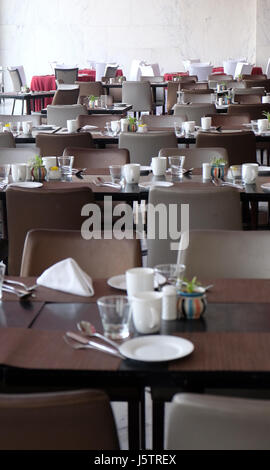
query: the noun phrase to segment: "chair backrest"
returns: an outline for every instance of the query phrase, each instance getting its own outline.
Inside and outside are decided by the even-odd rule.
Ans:
[[[159,155],[161,157],[165,157],[167,158],[171,156],[186,156],[185,165],[186,168],[201,168],[203,163],[209,163],[216,158],[222,158],[228,161],[228,157],[227,150],[223,148],[200,148],[193,147],[189,148],[164,148],[160,150]]]
[[[9,69],[8,67],[8,71],[12,82],[13,87],[13,91],[16,92],[21,92],[22,82],[18,69]]]
[[[183,122],[187,121],[187,116],[184,114],[181,116],[158,115],[143,115],[141,119],[142,123],[147,125],[149,130],[154,130],[160,128],[174,128],[174,123],[180,124]]]
[[[26,163],[30,162],[29,161],[34,159],[34,158],[38,153],[38,149],[34,147],[12,148],[1,148],[0,146],[0,164]]]
[[[149,132],[144,134],[142,133],[120,133],[119,140],[119,148],[124,148],[129,150],[131,163],[137,163],[143,165],[150,165],[151,161],[153,157],[157,156],[161,148],[168,147],[177,147],[177,139],[174,132],[168,132]]]
[[[70,105],[77,104],[79,95],[79,88],[75,88],[71,89],[61,89],[57,90],[54,96],[52,103],[52,105]]]
[[[67,120],[76,120],[79,115],[88,114],[86,107],[82,105],[78,104],[72,105],[47,105],[47,123],[50,124],[62,127],[67,127]]]
[[[0,133],[0,147],[15,148],[16,146],[15,139],[12,133],[10,132],[4,132]]]
[[[248,63],[242,62],[238,62],[235,69],[234,77],[235,79],[241,75],[244,74],[251,74],[251,73],[253,66],[253,65]]]
[[[206,81],[208,80],[208,76],[212,73],[213,69],[213,66],[209,65],[197,64],[191,64],[189,68],[189,71],[190,75],[197,75],[199,81]]]
[[[180,82],[168,82],[167,93],[167,112],[170,113],[177,102],[177,93],[180,89]]]
[[[257,94],[250,94],[234,93],[234,101],[235,103],[244,104],[260,104],[262,101],[261,95]]]
[[[213,81],[218,82],[222,81],[221,82],[229,80],[229,81],[233,80],[233,75],[229,75],[224,73],[224,74],[217,73],[213,73],[208,76],[208,81]]]
[[[265,79],[263,80],[243,80],[240,82],[238,83],[242,83],[245,88],[262,87],[264,88],[266,93],[270,93],[270,79]]]
[[[136,112],[139,111],[152,111],[153,105],[152,94],[151,87],[149,82],[131,82],[127,81],[123,82],[122,89],[122,98],[124,103],[132,104],[132,110]]]
[[[106,239],[96,239],[86,240],[83,238],[80,230],[75,231],[67,230],[33,230],[28,233],[25,244],[24,249],[21,272],[21,276],[39,276],[45,269],[62,260],[71,257],[78,263],[81,268],[94,279],[106,279],[112,276],[119,275],[131,268],[136,267],[140,267],[142,264],[140,241],[136,239],[136,233],[132,239],[120,239],[114,238]]]
[[[192,80],[193,81],[180,81],[180,89],[183,90],[187,90],[191,91],[198,90],[204,91],[205,90],[209,90],[209,87],[208,82],[196,82]]]
[[[267,79],[267,75],[265,74],[242,74],[242,80],[263,80]]]
[[[107,122],[113,121],[117,120],[117,121],[121,119],[122,115],[114,115],[110,114],[102,115],[98,115],[92,114],[94,115],[79,115],[77,118],[77,122],[78,128],[82,128],[85,126],[95,126],[99,129],[105,130],[104,129],[105,127]]]
[[[210,114],[206,117],[211,117],[212,121],[212,126],[218,127],[221,126],[223,130],[236,129],[241,129],[244,123],[245,124],[250,123],[250,118],[249,114],[245,114],[233,115],[227,114],[218,113],[214,114]]]
[[[237,278],[270,279],[270,259],[268,247],[269,245],[269,239],[267,232],[259,231],[248,231],[196,230],[189,233],[189,244],[188,248],[181,251],[181,242],[180,245],[179,258],[186,266],[186,274],[188,278],[196,274],[199,279]]]
[[[198,103],[209,103],[209,105],[212,101],[212,98],[213,90],[190,90],[188,91],[182,90],[183,94],[183,100],[186,104],[187,102]]]
[[[237,88],[237,86],[232,89],[233,94],[242,95],[259,95],[260,97],[265,95],[265,91],[264,87],[259,87],[241,88]]]
[[[169,188],[162,188],[154,187],[149,194],[148,217],[148,254],[147,263],[150,268],[160,264],[176,263],[178,254],[179,241],[181,234],[181,230],[185,232],[190,229],[241,230],[241,209],[239,192],[233,188],[224,187],[220,188],[212,187],[201,185],[198,189],[197,184],[192,187],[192,183],[188,182],[185,186],[180,185]],[[187,225],[188,220],[184,216],[185,212],[181,212],[188,208],[189,214],[189,225]],[[150,215],[155,211],[154,217]]]
[[[89,148],[94,147],[93,141],[90,133],[78,133],[58,135],[46,134],[39,133],[36,138],[36,145],[40,150],[40,156],[44,157],[47,156],[62,156],[63,152],[66,147],[84,147]]]
[[[100,81],[98,82],[75,82],[75,84],[79,86],[79,100],[84,99],[90,96],[100,97],[100,96],[104,94],[102,83]],[[83,104],[82,101],[81,104]]]
[[[82,450],[94,450],[98,449],[119,450],[119,443],[114,419],[108,396],[101,390],[80,390],[32,394],[0,394],[0,415],[1,421],[4,425],[0,430],[0,450],[6,450]]]
[[[195,103],[197,104],[185,105],[175,105],[174,110],[174,116],[176,116],[186,114],[188,118],[189,121],[195,121],[196,125],[200,126],[201,124],[201,117],[202,117],[209,114],[213,114],[218,113],[214,104],[205,104]]]
[[[265,103],[263,104],[232,104],[228,106],[228,114],[249,114],[251,120],[255,120],[264,118],[263,113],[265,111],[270,112],[270,105],[269,103]]]
[[[256,138],[254,133],[250,131],[230,131],[223,133],[199,132],[197,136],[196,143],[196,147],[222,147],[227,149],[228,155],[228,165],[240,165],[244,163],[257,163],[256,154]]]
[[[39,126],[41,123],[41,115],[39,114],[33,114],[29,115],[0,115],[0,122],[4,124],[12,122],[13,123],[14,122],[31,121],[33,124],[33,126]]]
[[[104,76],[107,78],[115,78],[117,73],[118,65],[107,64],[105,70]]]
[[[86,187],[82,187],[55,189],[42,188],[30,190],[15,187],[11,187],[6,191],[7,217],[9,246],[8,269],[10,275],[19,275],[25,238],[28,231],[34,229],[46,228],[76,230],[80,230],[83,222],[85,218],[81,216],[81,210],[84,205],[92,202],[93,198],[92,191]]]
[[[130,159],[128,150],[124,149],[113,148],[99,149],[92,149],[76,147],[67,147],[64,151],[64,155],[69,155],[75,157],[76,167],[81,168],[97,168],[101,169],[110,167],[108,165],[124,165],[130,163]]]
[[[55,68],[55,77],[56,81],[61,83],[68,84],[74,84],[78,79],[78,68],[66,69],[60,68]]]
[[[167,428],[165,449],[192,451],[197,450],[269,450],[270,414],[269,401],[264,400],[216,396],[212,395],[192,394],[178,394],[174,396],[169,412]]]

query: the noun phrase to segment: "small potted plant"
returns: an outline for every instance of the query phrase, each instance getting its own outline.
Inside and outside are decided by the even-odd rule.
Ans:
[[[131,117],[128,118],[129,124],[128,128],[129,132],[136,132],[137,130],[137,119],[134,117],[129,116]]]
[[[268,120],[268,127],[270,127],[270,112],[264,111],[263,111],[262,115],[266,117]]]
[[[99,98],[94,96],[95,95],[91,95],[88,97],[89,103],[89,108],[92,109],[95,107],[95,102],[98,101]]]
[[[197,277],[193,277],[191,281],[184,279],[180,293],[181,299],[181,312],[184,317],[188,319],[198,319],[202,316],[205,311],[206,307],[206,303],[205,290],[198,285],[201,284],[197,281]]]
[[[240,73],[237,78],[238,83],[239,82],[243,80],[243,77]]]
[[[216,158],[211,161],[211,174],[212,178],[224,178],[225,174],[225,166],[227,165],[227,161],[222,158]]]
[[[47,173],[47,171],[43,163],[43,162],[42,158],[37,155],[34,160],[33,159],[30,163],[31,167],[31,174],[34,180],[40,182],[45,180]]]

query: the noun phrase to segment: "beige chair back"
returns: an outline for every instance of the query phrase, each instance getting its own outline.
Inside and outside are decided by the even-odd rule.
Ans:
[[[245,114],[233,115],[225,113],[226,114],[219,113],[215,113],[217,114],[210,114],[206,116],[211,117],[212,121],[212,126],[217,127],[221,127],[223,131],[224,130],[237,129],[241,129],[244,124],[246,124],[250,123],[250,119],[249,114]]]
[[[75,88],[71,89],[61,89],[57,90],[54,96],[52,103],[52,105],[70,105],[77,104],[79,95],[79,88]]]
[[[67,69],[61,68],[55,68],[55,76],[56,82],[66,84],[74,84],[78,78],[78,68]]]
[[[148,126],[148,130],[153,130],[165,128],[172,128],[173,130],[175,123],[180,124],[183,122],[187,121],[187,117],[184,113],[182,116],[159,115],[143,115],[141,119],[142,123],[147,125]]]
[[[78,133],[58,135],[45,134],[39,133],[36,138],[36,145],[40,150],[40,156],[44,157],[53,155],[54,156],[60,156],[63,154],[65,147],[80,147],[93,148],[94,146],[92,138],[90,133]]]
[[[50,124],[61,127],[67,127],[67,120],[76,120],[79,115],[88,114],[86,107],[82,105],[78,104],[72,105],[53,105],[55,106],[49,105],[47,107],[47,123]]]
[[[133,133],[120,133],[119,140],[119,148],[123,148],[129,150],[131,163],[136,163],[147,166],[151,164],[151,161],[153,157],[157,156],[161,148],[166,147],[177,147],[177,139],[174,132],[149,132],[144,134],[142,133]]]
[[[196,103],[198,104],[184,105],[175,105],[174,110],[174,116],[176,116],[186,114],[188,119],[188,121],[195,121],[196,125],[199,126],[201,125],[201,117],[205,116],[209,114],[213,114],[218,113],[214,104],[202,104]]]
[[[149,81],[143,82],[129,81],[125,81],[122,85],[122,98],[123,102],[128,104],[132,104],[132,111],[137,112],[145,111],[151,112],[153,109],[153,104],[151,87]]]
[[[100,169],[107,168],[111,165],[124,165],[130,163],[129,151],[125,149],[111,148],[99,149],[95,149],[75,147],[69,147],[64,150],[64,155],[74,156],[74,161],[77,168],[90,168],[88,169],[98,168]]]
[[[165,157],[167,158],[171,156],[186,156],[185,165],[184,163],[186,169],[195,168],[201,168],[203,163],[209,163],[216,158],[222,158],[228,161],[228,157],[227,150],[223,148],[201,148],[192,147],[188,148],[164,148],[160,150],[159,155],[161,157]]]
[[[0,147],[15,148],[16,146],[15,139],[12,133],[10,132],[4,132],[0,133]]]
[[[232,104],[228,106],[228,114],[249,114],[251,120],[255,120],[264,118],[263,113],[264,111],[269,112],[270,112],[270,105],[269,103],[266,103],[262,104]]]

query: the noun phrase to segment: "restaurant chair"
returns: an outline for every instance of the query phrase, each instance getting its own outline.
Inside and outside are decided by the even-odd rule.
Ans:
[[[198,77],[197,75],[193,75],[187,74],[189,75],[182,75],[179,77],[179,81],[182,83],[183,82],[190,82],[188,81],[198,82]]]
[[[245,94],[235,93],[234,96],[234,101],[235,103],[244,104],[260,104],[262,101],[261,95],[257,94]]]
[[[23,85],[19,71],[17,68],[10,68],[6,69],[8,70],[12,83],[13,87],[13,92],[15,93],[19,93],[21,92],[21,88]],[[12,115],[14,114],[16,102],[16,97],[13,101]],[[21,115],[23,115],[24,111],[24,100],[20,100],[22,101],[22,106]]]
[[[189,244],[188,248],[181,251],[182,245],[180,241],[178,261],[186,265],[186,270],[185,275],[189,278],[195,275],[200,279],[264,279],[270,279],[269,233],[265,231],[200,230],[199,230],[191,230],[189,234]]]
[[[107,64],[105,70],[104,76],[107,78],[114,78],[116,77],[117,71],[119,66],[115,64]]]
[[[233,80],[233,75],[229,75],[224,73],[225,74],[219,73],[213,73],[208,76],[208,81],[216,81],[217,83],[220,82],[225,82],[229,80],[229,81]]]
[[[269,440],[270,428],[270,412],[269,401],[265,400],[239,398],[187,393],[181,393],[174,396],[168,415],[167,428],[167,434],[165,446],[165,450],[185,450],[189,451],[198,450],[270,450]]]
[[[93,450],[119,450],[119,444],[116,427],[109,399],[105,392],[98,390],[85,389],[81,390],[28,394],[0,394],[0,418],[2,424],[0,430],[0,450],[29,450],[34,451],[41,450],[45,451],[50,450],[82,450],[86,451]]]
[[[263,119],[264,118],[263,111],[270,112],[270,104],[268,103],[261,104],[263,103],[260,104],[232,104],[228,106],[228,113],[229,115],[236,114],[249,114],[251,120]]]
[[[270,92],[270,79],[257,80],[251,79],[253,80],[243,80],[239,83],[243,83],[246,88],[259,87],[264,87],[264,88],[267,94],[268,93]]]
[[[250,123],[250,119],[249,114],[229,115],[231,114],[214,113],[216,114],[209,114],[205,116],[207,117],[211,117],[211,125],[214,127],[220,127],[220,125],[223,130],[237,129],[241,129],[244,124],[246,124]]]
[[[55,68],[55,77],[56,83],[73,84],[78,80],[78,68],[65,69],[63,68]]]
[[[253,66],[253,64],[250,64],[246,62],[238,62],[235,69],[234,78],[236,79],[244,74],[251,74]]]
[[[152,157],[157,156],[161,148],[168,147],[177,147],[177,139],[174,132],[166,131],[154,132],[150,132],[144,133],[120,133],[119,138],[119,148],[123,148],[128,150],[130,154],[130,163],[136,163],[147,166],[151,164]]]
[[[209,163],[216,158],[221,158],[227,161],[228,157],[227,150],[223,148],[200,148],[193,147],[189,148],[162,148],[159,153],[159,157],[165,157],[167,158],[171,156],[185,156],[186,158],[184,165],[186,169],[193,168],[201,168],[203,163]]]
[[[114,121],[118,121],[124,116],[120,115],[106,114],[102,115],[102,114],[98,115],[95,114],[91,115],[80,115],[77,117],[77,121],[78,129],[82,128],[85,126],[95,126],[98,128],[95,130],[104,130],[107,122]]]
[[[16,146],[15,139],[12,133],[10,132],[0,132],[0,147],[15,148]]]
[[[155,94],[153,90],[152,90],[154,105],[156,107],[162,107],[162,113],[165,114],[165,88],[163,87],[157,87],[155,90]],[[146,81],[150,83],[164,83],[164,77],[162,76],[143,76],[143,75],[140,77],[140,81],[144,82]]]
[[[177,102],[177,92],[180,91],[180,83],[178,82],[168,82],[167,93],[167,110],[168,114],[171,114],[173,110],[173,108],[176,104]]]
[[[6,192],[7,218],[9,249],[8,270],[10,275],[19,275],[20,271],[23,249],[26,236],[28,231],[41,228],[54,229],[80,230],[83,222],[87,218],[81,217],[81,211],[83,207],[93,201],[93,195],[90,188],[77,186],[73,187],[68,182],[66,187],[64,183],[55,182],[54,185],[49,188],[28,189],[16,187],[9,187]],[[49,250],[53,248],[49,246]]]
[[[23,163],[27,164],[30,160],[34,160],[36,155],[38,154],[38,150],[36,147],[28,146],[30,147],[14,148],[0,147],[0,164],[2,165],[4,164]]]
[[[152,96],[152,92],[151,87],[149,82],[131,82],[127,81],[122,83],[122,98],[123,102],[132,105],[132,111],[135,113],[148,112],[152,113],[154,106]]]
[[[141,267],[142,263],[140,240],[136,239],[135,232],[132,239],[122,238],[116,238],[104,239],[103,233],[101,233],[101,239],[95,239],[85,240],[82,236],[81,230],[32,230],[27,235],[24,247],[21,269],[21,276],[25,277],[41,275],[45,269],[62,260],[71,257],[77,262],[81,269],[94,279],[106,279],[110,277],[123,274],[129,269],[135,267]]]
[[[63,156],[69,155],[75,157],[76,167],[81,168],[87,168],[91,169],[95,168],[99,169],[103,169],[107,168],[111,165],[124,165],[130,163],[130,158],[128,150],[115,148],[95,149],[75,147],[67,147],[64,151]],[[0,152],[0,158],[1,156],[1,150]]]
[[[174,124],[176,123],[180,125],[184,122],[187,121],[187,117],[184,113],[182,116],[160,115],[143,115],[141,119],[142,124],[146,124],[148,126],[148,130],[158,130],[164,128],[170,128],[174,129]]]
[[[86,107],[80,104],[76,104],[72,105],[47,105],[47,124],[67,128],[67,120],[76,120],[79,115],[88,114]]]
[[[66,147],[80,147],[93,148],[94,144],[90,133],[76,133],[59,135],[51,134],[45,134],[39,133],[36,138],[36,147],[39,148],[41,157],[50,156],[62,156],[63,152]]]
[[[201,117],[203,117],[209,114],[213,114],[218,113],[214,104],[207,104],[195,103],[197,104],[183,105],[177,104],[174,108],[174,116],[177,116],[185,114],[187,115],[188,121],[195,121],[196,126],[201,126]]]
[[[39,126],[40,126],[41,122],[41,116],[40,114],[22,115],[1,115],[0,113],[0,122],[4,124],[10,123],[15,123],[26,121],[30,121],[32,122],[34,127]]]
[[[178,251],[181,231],[187,231],[187,226],[183,225],[181,218],[187,213],[182,211],[188,211],[189,217],[186,221],[189,230],[200,229],[231,230],[242,230],[242,222],[240,196],[237,189],[226,187],[218,188],[213,185],[212,187],[202,185],[198,189],[198,184],[189,182],[188,184],[175,186],[171,188],[161,188],[155,187],[150,190],[149,196],[148,215],[147,213],[148,225],[147,239],[148,253],[147,264],[150,268],[160,264],[176,263],[178,255]]]
[[[208,82],[196,82],[192,80],[193,81],[183,81],[183,83],[180,79],[180,89],[189,90],[208,90],[209,88]]]
[[[90,96],[100,97],[100,96],[104,94],[104,91],[101,82],[80,82],[78,81],[74,84],[79,86],[79,98],[80,104],[84,104],[84,100]]]
[[[255,74],[257,75],[249,74],[242,74],[242,80],[265,80],[267,79],[267,75],[265,74]]]
[[[213,69],[213,66],[208,63],[193,63],[195,64],[190,64],[189,71],[190,75],[195,75],[198,77],[198,81],[206,81],[208,80],[208,76],[212,73]]]
[[[221,147],[226,148],[228,155],[228,165],[241,165],[244,163],[257,163],[256,154],[256,138],[255,134],[251,131],[232,131],[230,132],[222,133],[222,131],[213,133],[209,132],[199,132],[197,136],[196,143],[196,148],[207,147]]]
[[[52,103],[53,107],[55,105],[72,105],[77,104],[80,90],[78,89],[80,88],[75,88],[71,89],[61,89],[57,90],[54,96]]]
[[[195,104],[198,103],[212,103],[212,96],[214,92],[215,91],[211,89],[203,90],[190,90],[188,91],[184,89],[182,89],[182,91],[183,95],[182,95],[184,104],[185,103],[190,102]]]

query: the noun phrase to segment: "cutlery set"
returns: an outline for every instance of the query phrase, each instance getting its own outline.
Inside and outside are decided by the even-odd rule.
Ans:
[[[2,288],[3,291],[12,294],[16,295],[19,299],[25,299],[29,297],[35,297],[34,290],[36,289],[37,285],[29,286],[29,287],[24,284],[24,283],[16,281],[9,280],[5,280],[3,283]]]
[[[242,189],[245,187],[241,184],[238,184],[224,181],[216,178],[212,178],[212,183],[217,187],[232,187],[243,190]]]

